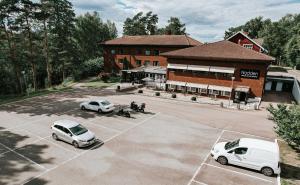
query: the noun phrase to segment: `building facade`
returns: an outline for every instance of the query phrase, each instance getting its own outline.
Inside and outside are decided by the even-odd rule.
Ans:
[[[246,32],[240,31],[239,31],[227,39],[229,41],[240,45],[248,49],[254,50],[255,51],[263,53],[267,53],[267,50],[262,46],[263,42],[263,39],[261,38],[254,39],[250,38]]]
[[[104,52],[103,54],[104,58],[104,68],[106,72],[113,73],[118,73],[124,70],[129,70],[145,66],[167,67],[167,60],[164,56],[160,56],[160,52],[161,53],[172,51],[185,48],[201,45],[202,43],[185,35],[147,35],[145,36],[126,36],[112,40],[102,43],[103,48]]]
[[[167,77],[167,89],[170,91],[176,91],[192,93],[222,98],[230,98],[235,99],[238,101],[246,101],[248,97],[262,97],[264,89],[268,67],[274,58],[266,55],[246,48],[228,41],[221,41],[191,48],[183,49],[171,52],[163,53],[162,55],[168,58]]]

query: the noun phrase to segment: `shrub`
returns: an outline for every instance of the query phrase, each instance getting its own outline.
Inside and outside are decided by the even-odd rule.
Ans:
[[[155,92],[156,97],[157,96],[160,96],[160,92]]]
[[[299,147],[300,145],[300,106],[298,105],[293,105],[289,106],[281,104],[278,104],[276,109],[273,105],[270,105],[267,109],[271,114],[271,116],[272,120],[276,123],[275,130],[276,133],[290,144],[294,144]]]
[[[103,82],[107,83],[110,78],[110,74],[108,73],[101,72],[98,76]]]
[[[141,90],[138,90],[138,93],[143,93],[143,90],[139,89]]]
[[[93,76],[98,76],[96,75],[100,73],[99,72],[103,71],[103,58],[97,58],[93,59],[87,60],[79,64],[73,68],[73,76],[75,80],[78,80]]]
[[[172,94],[172,98],[176,98],[177,97],[176,94]]]
[[[224,107],[224,103],[222,101],[220,104],[220,107],[224,108],[222,107]]]
[[[192,97],[191,98],[192,101],[196,101],[198,99],[194,96]]]

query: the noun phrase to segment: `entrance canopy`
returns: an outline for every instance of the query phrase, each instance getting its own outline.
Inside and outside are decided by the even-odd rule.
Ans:
[[[203,89],[207,89],[208,85],[207,84],[203,84],[191,83],[187,83],[186,86],[188,87],[199,88]]]
[[[219,86],[213,85],[209,85],[208,88],[209,90],[213,90],[222,91],[231,92],[232,90],[232,88],[231,87]]]
[[[250,87],[246,86],[239,86],[235,88],[235,91],[247,93],[249,93],[250,89]]]
[[[175,81],[171,81],[169,80],[165,83],[171,85],[185,86],[186,86],[186,82]]]

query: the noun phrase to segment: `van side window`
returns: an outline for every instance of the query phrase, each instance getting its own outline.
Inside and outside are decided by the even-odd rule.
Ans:
[[[240,147],[242,148],[236,148],[235,150],[235,154],[242,155],[247,153],[248,148]]]

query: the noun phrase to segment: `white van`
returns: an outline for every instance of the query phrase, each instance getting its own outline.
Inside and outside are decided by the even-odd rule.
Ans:
[[[279,148],[277,142],[272,142],[256,139],[242,138],[231,142],[221,142],[216,144],[211,151],[211,156],[221,164],[225,165],[226,164],[231,164],[252,169],[260,171],[267,176],[271,176],[274,174],[280,174],[279,152]]]

